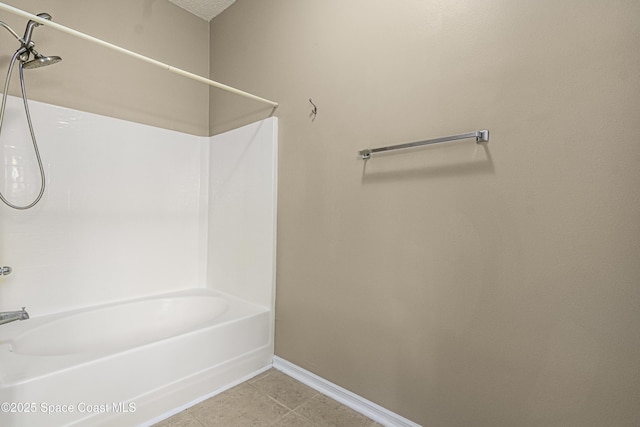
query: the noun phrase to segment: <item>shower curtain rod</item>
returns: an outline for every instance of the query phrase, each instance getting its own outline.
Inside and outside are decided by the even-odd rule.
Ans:
[[[271,105],[274,109],[278,107],[278,103],[223,84],[161,62],[102,40],[54,22],[44,19],[32,14],[0,2],[0,8],[6,11],[29,19],[43,25],[48,26],[74,36],[114,50],[167,70],[168,71],[231,93]]]

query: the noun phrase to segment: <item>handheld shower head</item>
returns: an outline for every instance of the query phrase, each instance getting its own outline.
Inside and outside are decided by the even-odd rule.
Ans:
[[[31,38],[33,29],[41,24],[33,20],[29,20],[27,24],[23,38],[22,38],[24,46],[28,48],[31,42]],[[47,13],[40,13],[36,16],[48,20],[52,19],[51,15]]]
[[[0,21],[0,25],[4,27],[8,30],[20,41],[21,45],[13,55],[7,71],[2,98],[0,106],[0,131],[2,127],[11,75],[14,65],[18,60],[20,64],[19,71],[20,83],[25,112],[33,146],[40,173],[41,182],[40,191],[33,202],[27,205],[16,205],[7,200],[0,191],[0,200],[8,206],[14,209],[23,210],[28,209],[36,205],[41,199],[44,193],[46,183],[45,174],[30,116],[24,82],[23,69],[37,68],[59,62],[61,58],[57,56],[46,57],[40,54],[34,49],[35,44],[31,39],[34,28],[40,24],[32,20],[29,20],[22,39],[9,27],[5,23]],[[40,19],[51,20],[51,15],[45,13],[41,13],[37,15]],[[34,59],[28,60],[33,55]]]
[[[35,44],[31,39],[33,31],[33,29],[41,24],[33,20],[29,20],[26,27],[24,35],[21,41],[24,52],[19,56],[22,63],[22,68],[27,69],[39,68],[45,66],[54,64],[62,60],[60,56],[44,56],[38,53],[34,48]],[[39,13],[37,16],[48,21],[52,19],[51,15],[47,13]],[[30,54],[34,54],[34,59],[29,60]]]
[[[44,56],[40,54],[36,54],[34,59],[25,62],[21,65],[25,69],[31,69],[38,68],[54,64],[61,61],[63,59],[58,56]]]

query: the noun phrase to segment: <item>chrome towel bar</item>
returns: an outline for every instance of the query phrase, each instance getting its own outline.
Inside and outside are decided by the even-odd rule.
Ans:
[[[402,144],[398,145],[383,147],[372,149],[359,150],[358,155],[364,160],[370,159],[372,154],[383,152],[416,147],[427,145],[434,144],[456,140],[471,138],[475,138],[477,143],[485,142],[489,142],[489,130],[482,130],[478,131],[460,134],[444,137],[421,141]]]

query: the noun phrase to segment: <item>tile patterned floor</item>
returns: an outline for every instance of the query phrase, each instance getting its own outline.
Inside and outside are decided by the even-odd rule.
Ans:
[[[156,427],[238,427],[251,426],[300,427],[377,427],[381,425],[337,402],[275,369],[271,369],[250,380],[198,404],[153,426]]]

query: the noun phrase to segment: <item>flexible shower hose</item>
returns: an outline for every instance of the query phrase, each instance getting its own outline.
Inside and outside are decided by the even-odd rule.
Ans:
[[[22,62],[20,60],[19,65],[19,73],[22,96],[29,129],[35,153],[39,168],[41,180],[41,186],[39,194],[33,202],[25,206],[18,206],[8,201],[0,190],[0,199],[8,206],[14,209],[23,210],[29,209],[37,204],[43,196],[45,189],[45,174],[35,135],[33,128],[29,110],[25,87]],[[0,110],[0,136],[3,123],[9,84],[14,65],[19,56],[27,51],[23,47],[14,53],[9,66],[3,92],[2,104]]]

